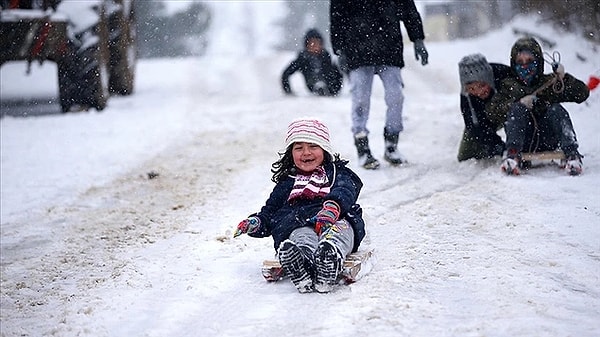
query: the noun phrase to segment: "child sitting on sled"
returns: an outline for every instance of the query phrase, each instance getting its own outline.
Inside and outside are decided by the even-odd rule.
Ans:
[[[508,175],[519,175],[522,165],[522,153],[561,150],[565,157],[565,169],[571,175],[578,175],[582,173],[583,169],[582,155],[578,152],[578,143],[573,125],[568,112],[561,103],[568,102],[582,103],[589,97],[589,89],[584,82],[565,72],[564,66],[560,62],[559,54],[555,55],[551,61],[553,74],[544,74],[544,59],[541,47],[533,37],[525,37],[517,40],[511,49],[510,60],[512,75],[502,81],[498,103],[493,101],[490,106],[499,109],[508,109],[505,126],[507,151],[500,169]]]
[[[321,96],[337,96],[341,89],[343,84],[343,76],[340,70],[336,64],[332,62],[330,53],[325,49],[322,35],[315,29],[310,29],[305,33],[304,49],[298,53],[297,57],[286,67],[281,76],[281,83],[283,91],[288,95],[293,94],[290,84],[290,76],[299,71],[303,75],[307,89],[314,94]]]
[[[330,142],[329,129],[317,119],[299,119],[289,124],[285,144],[285,152],[280,153],[280,159],[272,164],[272,180],[276,185],[262,209],[238,224],[234,238],[244,233],[255,238],[272,236],[281,266],[299,292],[329,292],[336,283],[347,255],[357,250],[365,234],[362,210],[356,202],[363,184],[358,176],[346,166],[348,162],[339,158],[339,154],[334,154]]]

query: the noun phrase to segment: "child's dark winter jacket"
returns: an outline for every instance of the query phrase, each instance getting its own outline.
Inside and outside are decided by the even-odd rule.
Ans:
[[[489,141],[493,142],[493,137],[498,135],[495,133],[502,127],[506,117],[506,113],[500,114],[499,116],[487,114],[485,110],[485,103],[492,98],[493,94],[485,101],[480,98],[472,95],[461,95],[461,111],[465,125],[465,129],[473,136],[483,141]],[[495,88],[500,87],[502,80],[510,76],[511,72],[509,66],[497,63],[490,63],[493,72]]]
[[[555,74],[544,74],[544,61],[541,47],[535,39],[531,38],[523,38],[514,45],[511,51],[511,67],[512,75],[503,81],[499,90],[487,107],[489,114],[505,114],[510,108],[512,103],[519,101],[522,97],[536,93],[537,98],[533,106],[533,112],[536,117],[542,117],[551,105],[556,103],[569,102],[581,103],[587,99],[589,95],[589,90],[586,84],[570,74],[566,73],[562,83],[564,89],[560,92],[555,92],[553,86],[551,85],[537,92],[536,91],[554,78]],[[518,52],[523,49],[531,50],[538,63],[538,69],[536,77],[532,81],[531,85],[527,85],[520,80],[514,69]]]
[[[494,149],[499,148],[501,154],[504,147],[504,142],[497,133],[504,125],[506,118],[506,111],[492,111],[497,114],[492,114],[485,110],[486,104],[491,101],[496,90],[485,100],[475,96],[460,94],[460,105],[461,111],[465,125],[465,131],[459,148],[458,159],[460,161],[472,158],[480,159],[492,157],[495,153]],[[499,88],[503,80],[511,75],[511,70],[509,66],[497,63],[490,63],[493,75],[495,88]]]
[[[288,176],[276,185],[265,204],[258,213],[252,215],[259,217],[261,221],[260,231],[249,235],[255,237],[265,237],[273,235],[274,247],[277,251],[280,244],[289,237],[294,229],[305,226],[314,227],[308,220],[320,211],[325,200],[334,200],[340,207],[340,219],[346,219],[351,225],[354,231],[354,240],[353,251],[356,251],[365,235],[365,225],[362,216],[362,210],[356,202],[363,184],[359,177],[350,169],[346,167],[347,162],[339,160],[333,163],[324,164],[328,179],[332,182],[330,193],[324,197],[310,200],[299,200],[290,205],[288,198],[293,187],[295,180],[294,176]]]
[[[312,53],[306,50],[307,43],[310,38],[316,38],[323,41],[322,37],[319,32],[313,29],[308,31],[305,36],[305,48],[298,55],[296,59],[291,62],[282,74],[281,83],[284,92],[290,94],[292,91],[290,86],[289,77],[297,71],[301,72],[305,80],[306,85],[309,91],[323,95],[329,95],[333,96],[338,94],[342,86],[343,76],[337,66],[332,62],[330,53],[323,49],[321,53],[317,54]]]

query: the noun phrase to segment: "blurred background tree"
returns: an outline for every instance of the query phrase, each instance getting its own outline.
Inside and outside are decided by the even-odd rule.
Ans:
[[[434,1],[416,0],[426,24],[426,33],[430,40],[470,38],[500,27],[519,14],[529,15],[538,14],[545,20],[568,32],[575,32],[593,42],[600,44],[600,0],[458,0]],[[194,56],[203,55],[209,43],[206,33],[211,23],[211,11],[202,1],[191,1],[189,6],[175,13],[168,13],[166,0],[136,1],[138,33],[138,52],[140,58],[161,57]],[[294,51],[303,48],[304,33],[310,28],[317,28],[324,36],[326,47],[330,49],[329,34],[329,1],[321,0],[284,0],[287,10],[279,24],[282,28],[283,36],[278,45],[278,49]]]
[[[487,1],[471,0],[457,0],[435,1],[416,0],[416,3],[423,6],[424,21],[426,26],[425,31],[429,40],[450,40],[459,38],[471,38],[483,34],[490,30],[499,28],[517,15],[535,16],[536,21],[540,16],[543,21],[552,24],[565,31],[578,34],[595,43],[600,44],[600,0],[491,0]],[[516,31],[520,27],[514,27]]]
[[[584,37],[600,44],[600,0],[513,0],[513,5],[518,13],[526,14],[539,13],[544,20],[551,22],[556,26],[567,31],[581,33]]]
[[[300,0],[286,0],[287,11],[285,16],[279,23],[283,28],[285,38],[278,47],[284,50],[296,51],[304,48],[304,36],[308,29],[314,28],[318,29],[323,36],[326,47],[329,49],[330,45],[329,40],[329,1],[321,0],[304,1]]]
[[[169,14],[163,0],[154,0],[152,1],[136,1],[137,37],[138,57],[143,58],[166,57],[199,56],[204,54],[208,45],[208,41],[205,33],[211,24],[211,14],[209,9],[204,3],[195,1],[183,10]]]

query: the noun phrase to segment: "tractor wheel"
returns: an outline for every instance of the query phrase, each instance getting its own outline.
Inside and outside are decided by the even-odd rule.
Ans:
[[[59,93],[61,109],[63,113],[70,112],[75,105],[79,104],[82,96],[77,77],[79,63],[77,59],[77,51],[71,41],[69,41],[64,55],[57,61],[58,75]]]
[[[82,34],[82,46],[86,46],[78,50],[78,57],[81,63],[79,70],[79,84],[84,92],[81,102],[100,111],[105,108],[109,97],[108,84],[108,38],[107,23],[102,13],[100,19],[97,24]]]
[[[129,95],[133,93],[134,87],[135,68],[137,55],[136,54],[136,29],[133,5],[132,3],[128,12],[124,7],[116,12],[110,17],[109,22],[110,41],[109,42],[110,60],[109,65],[109,89],[110,93],[121,95]]]

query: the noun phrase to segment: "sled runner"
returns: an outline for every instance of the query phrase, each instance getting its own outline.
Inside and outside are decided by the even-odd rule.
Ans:
[[[341,273],[338,281],[342,281],[348,284],[356,281],[368,273],[372,268],[374,263],[373,249],[362,251],[358,251],[347,256],[347,257],[344,263],[344,267]],[[278,260],[264,260],[262,267],[262,274],[266,281],[271,282],[277,281],[285,277],[283,268],[282,268]]]

